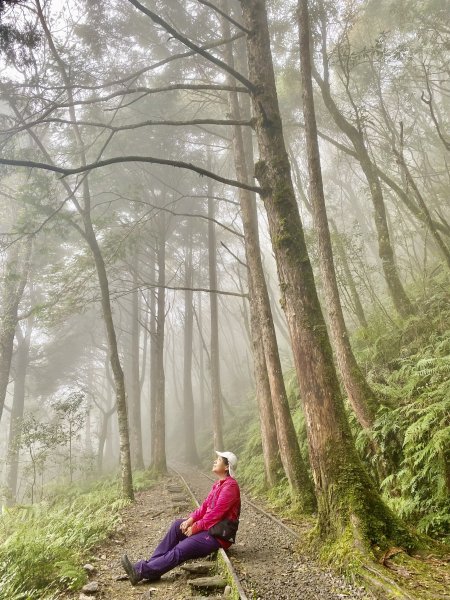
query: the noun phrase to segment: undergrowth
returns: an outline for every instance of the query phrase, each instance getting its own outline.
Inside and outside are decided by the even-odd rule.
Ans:
[[[120,511],[130,502],[122,497],[117,479],[104,479],[95,483],[54,487],[47,495],[47,499],[35,505],[19,505],[5,510],[0,517],[0,600],[50,600],[58,598],[60,590],[78,590],[87,580],[83,565],[89,559],[91,550],[109,535],[121,521]],[[134,476],[134,485],[136,490],[148,488],[152,482],[145,472],[136,472]]]

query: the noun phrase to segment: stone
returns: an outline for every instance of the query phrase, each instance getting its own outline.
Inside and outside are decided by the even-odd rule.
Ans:
[[[89,563],[85,563],[87,564],[83,565],[83,569],[91,573],[95,571],[95,567],[91,564]]]
[[[175,485],[168,485],[167,488],[168,491],[174,493],[179,493],[183,492],[183,488],[179,486]]]
[[[96,594],[99,590],[99,585],[97,581],[92,581],[83,586],[82,591],[83,593],[88,594]]]
[[[227,597],[231,596],[232,590],[232,589],[230,585],[226,585],[225,590],[224,588],[223,596]]]
[[[151,600],[151,599],[153,596],[153,592],[157,591],[157,588],[151,587],[144,593],[142,594],[141,599],[144,600]]]
[[[177,494],[172,496],[171,499],[174,502],[187,502],[186,496]]]
[[[91,596],[89,596],[83,593],[82,592],[79,596],[79,600],[91,600]]]
[[[219,576],[213,576],[211,577],[205,577],[194,579],[188,580],[189,587],[199,590],[213,590],[224,589],[227,585],[225,580]]]
[[[193,575],[198,574],[206,574],[210,573],[214,565],[211,561],[207,562],[200,562],[182,565],[181,569]]]

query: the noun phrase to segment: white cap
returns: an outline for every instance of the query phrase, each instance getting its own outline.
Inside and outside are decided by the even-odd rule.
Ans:
[[[215,451],[217,455],[224,457],[228,459],[229,472],[230,476],[234,477],[235,476],[234,469],[236,468],[237,464],[237,458],[235,454],[231,452],[227,451],[223,452]]]

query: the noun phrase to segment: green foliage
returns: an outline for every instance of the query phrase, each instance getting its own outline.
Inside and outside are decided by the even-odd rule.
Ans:
[[[440,344],[425,347],[420,353],[402,360],[401,367],[388,377],[388,385],[384,385],[376,391],[390,396],[400,404],[394,410],[382,412],[376,422],[374,429],[376,439],[385,441],[393,430],[402,443],[402,451],[397,470],[381,483],[391,505],[400,516],[415,523],[419,531],[436,536],[450,534],[450,494],[448,477],[450,472],[450,355],[438,356],[429,356],[439,350]],[[440,347],[445,348],[450,341],[450,335]]]
[[[365,361],[371,386],[386,405],[379,411],[374,427],[375,438],[391,473],[380,483],[386,500],[398,515],[415,526],[418,531],[443,539],[450,535],[450,331],[450,309],[449,286],[447,278],[441,275],[430,281],[427,288],[417,301],[418,310],[415,316],[403,321],[398,320],[395,327],[381,327],[380,315],[375,315],[364,335],[360,332],[356,338],[359,354]],[[357,437],[361,450],[364,445],[364,432]]]
[[[84,487],[74,486],[56,489],[50,499],[31,506],[18,506],[5,510],[0,519],[0,569],[2,576],[0,583],[0,600],[15,600],[53,599],[60,590],[77,590],[86,582],[86,575],[82,568],[83,563],[89,558],[89,551],[107,536],[120,521],[120,511],[129,501],[121,497],[119,484],[115,481],[105,480],[97,483],[88,490]]]

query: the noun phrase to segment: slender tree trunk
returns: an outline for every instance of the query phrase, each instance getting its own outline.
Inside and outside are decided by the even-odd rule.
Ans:
[[[82,214],[85,228],[86,239],[93,255],[97,273],[101,295],[101,306],[106,329],[111,367],[115,387],[119,432],[119,444],[122,490],[123,494],[130,499],[134,499],[132,480],[132,473],[127,410],[124,376],[119,355],[111,305],[108,280],[104,260],[93,229],[89,210],[85,209]]]
[[[17,336],[18,342],[15,363],[16,361],[13,401],[10,419],[8,443],[7,460],[6,484],[7,494],[6,501],[7,505],[15,504],[16,500],[17,487],[19,464],[19,458],[21,442],[21,436],[25,399],[25,388],[27,371],[29,359],[30,341],[33,324],[33,318],[29,317],[25,334],[23,335],[18,324],[17,329]]]
[[[165,213],[161,211],[158,217],[157,263],[158,264],[157,299],[157,317],[155,343],[155,379],[154,428],[154,453],[152,457],[152,467],[158,473],[163,474],[167,473],[165,441],[165,384],[164,361],[165,317],[165,264],[166,232]]]
[[[425,201],[407,165],[402,152],[397,150],[394,147],[394,152],[404,174],[407,185],[412,189],[419,205],[423,221],[428,228],[435,243],[445,261],[447,268],[450,269],[450,251],[434,224]],[[401,124],[401,138],[403,141],[403,124]]]
[[[323,186],[314,102],[312,82],[309,34],[305,31],[308,27],[304,20],[306,16],[302,9],[303,0],[299,0],[298,5],[301,69],[301,76],[307,159],[310,185],[310,198],[315,229],[318,235],[319,261],[330,328],[331,337],[341,377],[351,405],[360,424],[365,429],[372,428],[379,405],[377,398],[367,382],[354,356],[344,319],[335,272],[330,233],[328,223]]]
[[[198,297],[198,336],[199,358],[199,377],[200,399],[200,422],[203,429],[205,422],[205,412],[206,408],[205,395],[205,373],[204,360],[203,337],[202,329],[203,325],[203,313],[202,292],[199,292]]]
[[[263,189],[262,194],[268,217],[270,234],[277,265],[283,302],[291,337],[295,364],[306,421],[310,458],[318,503],[318,531],[335,539],[343,535],[352,535],[355,544],[380,544],[385,548],[387,540],[398,539],[400,527],[392,514],[383,503],[357,454],[346,417],[325,323],[319,302],[291,178],[289,162],[284,141],[275,83],[265,1],[261,0],[241,0],[245,25],[252,32],[247,36],[249,71],[252,83],[256,86],[252,98],[260,155],[260,159],[256,166],[256,174]],[[307,10],[307,2],[302,5],[301,21],[304,35],[309,36]],[[401,541],[407,545],[409,540],[405,533]]]
[[[150,289],[150,298],[150,424],[150,455],[152,464],[155,454],[156,428],[156,401],[157,379],[157,325],[156,302],[156,293],[155,289]],[[157,249],[150,249],[150,265],[149,274],[151,283],[154,283],[156,279],[156,271]]]
[[[211,346],[210,354],[212,406],[213,428],[213,439],[214,449],[219,451],[224,449],[223,442],[223,419],[222,398],[220,378],[219,345],[218,302],[216,293],[209,293],[210,304]],[[215,209],[211,182],[208,178],[208,253],[209,275],[209,283],[210,289],[217,290],[217,281],[216,238],[215,225],[213,221],[215,217]],[[208,154],[208,170],[210,167],[210,158]]]
[[[352,143],[359,163],[368,183],[373,207],[378,244],[378,250],[387,286],[395,308],[400,315],[405,317],[413,313],[413,308],[402,285],[395,262],[393,249],[389,233],[386,209],[381,185],[377,169],[371,159],[364,140],[363,132],[353,125],[340,111],[331,94],[328,73],[328,65],[326,65],[324,78],[321,77],[315,68],[313,63],[311,63],[312,74],[320,88],[325,105],[336,124]],[[327,61],[326,52],[326,26],[322,24],[323,47],[322,52],[325,61]]]
[[[192,244],[192,234],[190,222],[188,224],[185,264],[185,284],[184,301],[185,305],[184,314],[184,350],[183,373],[183,388],[185,455],[185,459],[189,464],[198,465],[199,461],[196,444],[194,402],[192,382],[192,363],[193,341],[193,293],[192,289],[193,285]]]
[[[336,249],[344,274],[346,282],[349,288],[355,314],[361,327],[367,328],[368,324],[356,285],[347,257],[346,252],[338,231],[333,221],[330,219],[330,224],[335,235],[335,243]]]
[[[32,248],[32,238],[28,237],[25,244],[15,243],[11,248],[5,268],[5,277],[2,292],[0,322],[0,422],[2,416],[10,375],[13,352],[15,332],[18,322],[18,315],[19,305],[23,295],[28,278]]]
[[[268,483],[276,480],[278,452],[285,472],[294,494],[299,500],[304,510],[311,511],[314,505],[314,494],[305,463],[302,458],[296,433],[290,412],[283,376],[269,298],[261,258],[255,196],[243,188],[239,192],[241,214],[245,238],[245,248],[250,292],[249,297],[251,317],[253,347],[255,351],[255,377],[261,376],[258,402],[263,414],[261,420],[265,422],[262,431],[263,453],[269,462],[265,464]],[[233,138],[236,176],[239,181],[249,183],[243,137],[241,128],[235,125]],[[230,110],[233,119],[240,118],[241,114],[237,93],[230,92],[229,96]],[[256,364],[260,350],[254,346],[262,342],[265,365]],[[226,51],[227,64],[234,67],[232,51],[230,45]],[[224,38],[231,36],[228,22],[224,21]],[[266,380],[269,382],[270,396],[262,396],[263,392],[267,393]],[[223,2],[222,6],[227,11],[227,3]],[[264,448],[264,441],[270,448]],[[265,369],[265,375],[260,372]]]
[[[105,364],[105,373],[106,377],[105,382],[105,392],[107,409],[111,414],[111,418],[107,420],[106,431],[106,437],[104,445],[104,451],[101,456],[101,462],[102,464],[101,469],[103,469],[105,462],[109,466],[114,465],[114,450],[116,446],[114,442],[115,433],[114,424],[112,417],[116,411],[116,407],[113,403],[112,394],[114,383],[112,380],[110,370],[110,362],[107,360]]]
[[[133,290],[131,296],[131,324],[130,347],[130,393],[129,397],[130,415],[130,421],[132,436],[132,458],[135,468],[143,470],[144,466],[142,442],[141,413],[141,396],[140,373],[140,335],[139,312],[138,267],[138,251],[136,247],[133,259]]]

